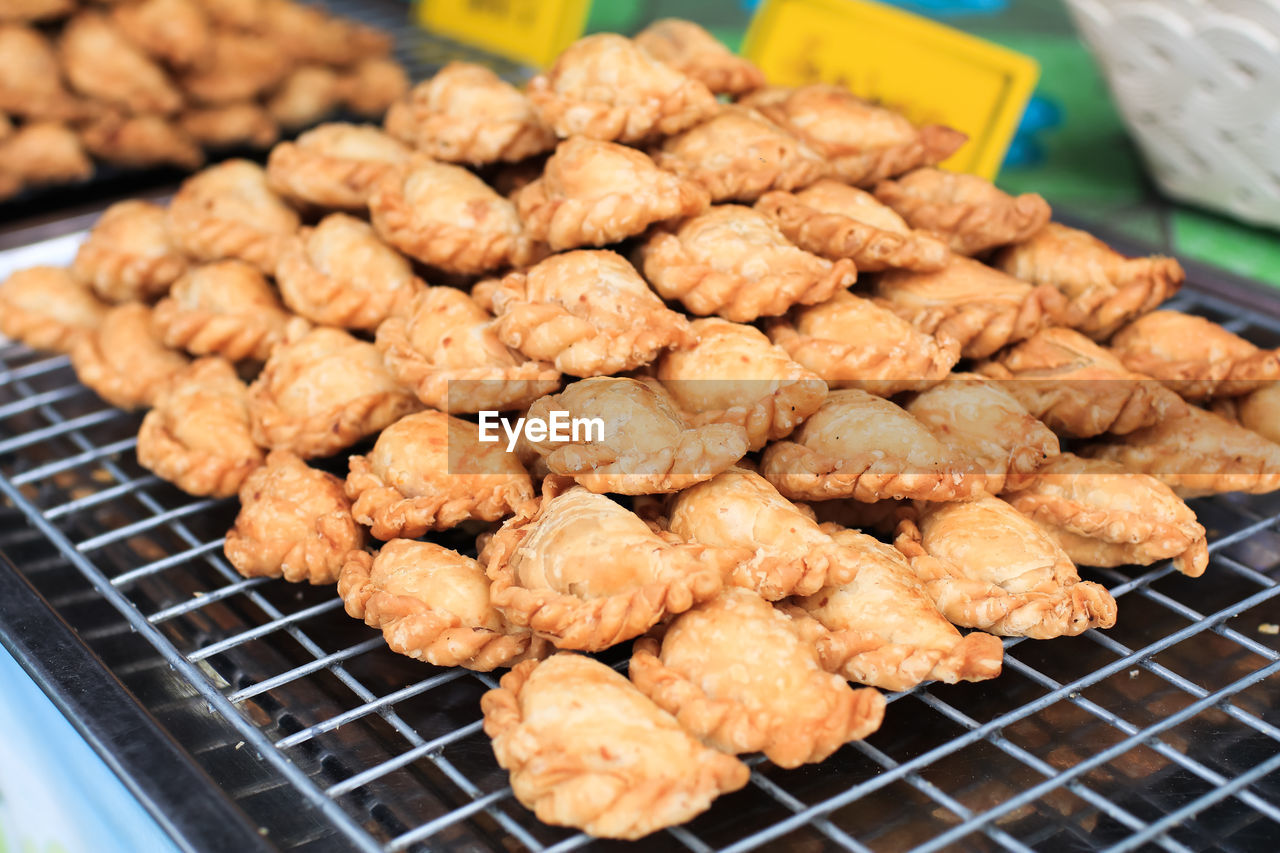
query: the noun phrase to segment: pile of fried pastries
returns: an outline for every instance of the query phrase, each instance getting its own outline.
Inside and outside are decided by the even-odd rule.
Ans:
[[[1054,222],[1041,196],[1010,197],[984,179],[935,168],[966,140],[951,128],[922,126],[830,85],[777,88],[693,24],[668,19],[630,39],[605,33],[584,38],[520,90],[479,66],[452,63],[390,107],[384,126],[325,125],[274,148],[265,167],[232,160],[189,178],[167,207],[128,201],[106,211],[68,269],[29,268],[0,285],[0,329],[36,348],[67,352],[81,380],[114,406],[147,410],[136,442],[139,463],[192,495],[240,496],[224,554],[243,575],[336,586],[349,614],[382,631],[391,650],[439,666],[510,670],[482,700],[486,731],[520,801],[545,822],[628,839],[688,820],[749,779],[739,754],[759,752],[783,769],[821,760],[881,726],[887,691],[996,677],[1005,637],[1055,638],[1115,624],[1117,601],[1076,567],[1171,564],[1190,577],[1207,568],[1206,532],[1184,498],[1280,489],[1280,357],[1203,318],[1158,309],[1184,279],[1172,258],[1125,258],[1088,234]],[[550,422],[558,412],[605,428],[564,442],[532,430],[481,442],[479,411]],[[588,655],[634,640],[626,676]],[[444,531],[477,544],[468,554],[438,544]]]
[[[280,136],[314,124],[341,110],[376,119],[409,88],[405,72],[390,56],[390,35],[294,0],[3,0],[0,4],[0,199],[11,198],[27,186],[76,182],[93,176],[95,160],[130,167],[170,165],[191,171],[205,162],[205,149],[268,148]]]

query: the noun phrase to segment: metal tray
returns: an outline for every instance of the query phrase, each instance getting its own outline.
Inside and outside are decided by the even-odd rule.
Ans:
[[[27,665],[124,776],[134,774],[140,796],[192,850],[242,849],[226,839],[251,837],[280,850],[564,850],[615,846],[540,823],[515,800],[482,730],[478,698],[498,676],[426,665],[389,653],[378,634],[346,616],[332,589],[240,578],[221,557],[222,537],[237,509],[233,500],[192,499],[139,467],[133,453],[139,417],[105,405],[76,381],[67,359],[0,344],[0,552],[0,641]],[[892,696],[884,727],[865,742],[848,745],[822,764],[784,772],[756,758],[750,784],[689,823],[630,846],[637,850],[1071,850],[1274,851],[1280,832],[1280,637],[1259,630],[1280,620],[1280,495],[1197,500],[1194,505],[1211,534],[1212,564],[1201,580],[1184,579],[1165,563],[1146,569],[1081,571],[1110,588],[1121,606],[1116,628],[1053,641],[1006,641],[1005,673],[990,683],[927,686]],[[1280,298],[1204,267],[1189,264],[1192,283],[1172,305],[1213,318],[1260,343],[1280,347]],[[0,279],[16,266],[69,261],[79,234],[0,252]]]

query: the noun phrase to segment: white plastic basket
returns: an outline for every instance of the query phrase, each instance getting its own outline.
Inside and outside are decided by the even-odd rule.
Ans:
[[[1081,33],[1102,66],[1115,99],[1159,186],[1170,196],[1224,212],[1251,223],[1280,227],[1280,0],[1067,0]]]

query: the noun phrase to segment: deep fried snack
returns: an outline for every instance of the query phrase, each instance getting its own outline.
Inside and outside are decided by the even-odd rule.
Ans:
[[[706,743],[728,753],[761,752],[783,769],[822,761],[847,742],[864,738],[880,727],[886,709],[883,695],[873,688],[852,688],[841,676],[823,670],[817,652],[792,618],[749,590],[733,588],[677,617],[666,629],[661,640],[645,637],[635,644],[628,672],[633,683],[660,707],[676,716],[683,727]]]
[[[1047,285],[1033,286],[963,256],[953,255],[946,267],[932,272],[887,271],[877,279],[875,292],[886,306],[921,330],[940,339],[951,338],[960,341],[962,356],[968,358],[985,358],[1005,346],[1028,338],[1042,327],[1056,323],[1067,302],[1059,290]]]
[[[514,272],[501,279],[488,296],[497,317],[496,331],[500,340],[534,360],[554,363],[558,371],[582,377],[619,373],[650,364],[665,348],[690,346],[696,339],[685,317],[667,308],[625,258],[612,252],[582,250],[553,255],[525,272]]]
[[[545,481],[542,499],[528,502],[487,543],[479,556],[491,581],[491,599],[513,624],[530,627],[535,634],[548,638],[560,649],[602,650],[643,633],[669,614],[677,614],[719,593],[726,571],[751,554],[745,548],[721,549],[681,542],[673,534],[653,531],[642,519],[608,498],[575,485],[560,493],[563,484],[553,477]]]
[[[831,388],[858,388],[886,397],[907,390],[922,390],[945,378],[960,357],[960,343],[948,337],[940,340],[920,331],[885,307],[846,291],[839,291],[828,300],[817,305],[793,308],[786,316],[766,321],[765,328],[771,341],[787,352],[790,357],[823,378]]]
[[[549,70],[531,79],[526,90],[542,122],[563,138],[577,136],[630,143],[677,133],[715,114],[719,107],[714,96],[704,84],[662,63],[624,36],[603,33],[584,37],[563,51]]]
[[[1125,323],[1154,309],[1177,292],[1186,276],[1176,259],[1164,257],[1126,258],[1087,232],[1051,222],[1027,240],[1000,250],[992,259],[993,265],[1011,275],[1034,284],[1052,285],[1064,293],[1069,301],[1062,322],[1096,340],[1105,340]]]
[[[190,136],[202,145],[209,147],[228,147],[245,145],[256,148],[267,148],[279,138],[279,128],[276,122],[260,104],[250,101],[244,101],[209,107],[189,108],[178,117],[179,126]]]
[[[400,386],[386,370],[377,348],[336,329],[320,327],[276,346],[249,391],[255,441],[266,448],[287,449],[305,458],[329,455],[393,423],[421,407],[412,393]]]
[[[489,601],[489,581],[477,561],[434,543],[393,538],[374,555],[362,550],[349,552],[338,579],[338,591],[348,614],[381,631],[391,651],[438,666],[458,666],[477,671],[487,671],[546,656],[551,645],[526,630],[512,627]]]
[[[163,207],[146,201],[129,200],[114,204],[102,213],[76,254],[72,269],[77,278],[90,284],[102,298],[112,302],[144,301],[166,293],[175,280],[187,270],[188,263],[184,255],[175,247],[168,234],[166,213]]]
[[[156,396],[155,405],[144,418],[139,430],[136,451],[139,464],[191,495],[221,497],[235,496],[247,476],[264,462],[265,453],[252,440],[246,388],[229,361],[216,357],[198,359],[183,370]]]
[[[339,89],[342,102],[348,109],[365,118],[380,119],[392,105],[403,97],[409,89],[409,78],[403,67],[393,59],[375,56],[364,59],[358,62],[339,79]]]
[[[988,380],[974,374],[956,373],[940,384],[918,395],[904,406],[905,410],[922,423],[942,441],[977,462],[984,475],[984,487],[989,494],[998,494],[1031,478],[1049,460],[1060,453],[1060,440],[1046,425],[1031,415],[1015,395],[1010,393],[1003,383]]]
[[[61,267],[37,266],[13,272],[0,286],[0,334],[36,349],[68,353],[79,338],[90,333],[100,325],[108,309],[96,298],[90,289]]]
[[[1280,382],[1271,382],[1246,395],[1219,401],[1213,405],[1213,411],[1227,419],[1237,423],[1271,441],[1280,443]]]
[[[1059,543],[1076,564],[1097,566],[1148,565],[1170,557],[1176,570],[1194,578],[1202,574],[1208,564],[1208,553],[1205,528],[1197,521],[1195,513],[1163,483],[1153,477],[1127,470],[1117,463],[1065,453],[1046,462],[1039,471],[1017,484],[1017,490],[1003,496],[1013,507],[1034,520]]]
[[[734,54],[702,27],[690,21],[672,18],[656,20],[635,36],[635,43],[659,61],[692,78],[701,82],[714,94],[742,95],[766,85],[763,72],[747,59]]]
[[[540,419],[554,427],[554,413],[562,413],[560,439],[550,431],[544,440],[528,439],[527,444],[551,473],[573,477],[579,484],[596,493],[655,494],[677,491],[711,478],[735,463],[748,451],[744,429],[732,424],[713,424],[691,427],[658,383],[618,377],[599,377],[571,384],[565,391],[539,399],[529,409],[526,418],[531,422]],[[582,431],[573,426],[576,420]]]
[[[481,443],[476,424],[436,411],[428,410],[405,416],[382,431],[369,455],[351,455],[345,493],[353,500],[353,517],[370,528],[376,539],[416,538],[427,532],[448,529],[472,519],[495,521],[512,514],[518,506],[535,497],[531,479],[515,454],[506,452],[501,443]]]
[[[698,340],[692,346],[667,352],[659,360],[652,371],[693,424],[733,424],[745,428],[750,450],[758,450],[770,441],[788,436],[802,421],[818,409],[827,395],[827,386],[820,377],[792,359],[756,328],[716,318],[697,319],[690,325]]]
[[[775,442],[765,449],[760,471],[786,498],[819,500],[846,497],[868,502],[891,498],[942,501],[963,500],[981,492],[985,478],[974,461],[934,436],[926,426],[889,401],[857,389],[832,391],[818,411],[806,420],[788,440]]]
[[[657,167],[645,153],[621,145],[574,136],[558,145],[546,164],[542,176],[522,187],[513,197],[521,219],[532,238],[546,242],[556,251],[583,246],[603,246],[641,233],[652,223],[697,214],[709,205],[709,195],[701,188]]]
[[[382,179],[410,163],[410,151],[399,142],[373,126],[329,123],[303,133],[294,141],[281,142],[272,149],[267,166],[267,180],[270,187],[288,199],[325,208],[364,210],[368,204],[373,187]]]
[[[368,331],[373,331],[388,317],[405,310],[413,298],[425,285],[414,273],[408,260],[381,241],[370,226],[362,220],[340,213],[328,215],[314,227],[304,227],[283,247],[275,275],[285,304],[300,315],[318,324]]]
[[[0,142],[0,160],[6,173],[17,176],[27,183],[64,183],[86,179],[93,174],[93,164],[85,152],[77,134],[63,123],[52,121],[38,121],[25,124],[17,129],[12,135]]]
[[[997,637],[977,631],[962,636],[943,616],[901,552],[865,534],[833,524],[823,524],[821,529],[849,553],[857,571],[852,581],[841,585],[830,585],[812,595],[795,598],[782,609],[799,621],[810,637],[825,668],[855,682],[890,690],[910,690],[927,679],[949,683],[986,680],[998,676],[1002,668],[1003,645]]]
[[[189,363],[185,356],[164,346],[152,325],[152,310],[142,303],[127,303],[112,308],[105,314],[96,328],[77,337],[71,351],[71,361],[78,379],[110,404],[123,409],[135,409],[152,405],[167,383]]]
[[[1025,341],[999,355],[997,360],[978,365],[977,371],[998,381],[1034,416],[1043,421],[1057,433],[1073,437],[1087,438],[1106,432],[1125,434],[1182,414],[1187,406],[1178,396],[1150,377],[1131,371],[1112,354],[1076,331],[1064,327],[1041,330]]]
[[[713,202],[733,200],[751,202],[769,190],[792,190],[812,184],[827,174],[829,168],[824,158],[807,144],[750,108],[730,105],[704,122],[664,140],[652,155],[657,165],[701,186],[709,192]]]
[[[772,120],[806,140],[829,159],[835,176],[850,184],[865,187],[922,166],[935,165],[955,153],[967,138],[963,133],[942,125],[915,126],[901,114],[860,99],[841,86],[813,84],[793,89],[765,89],[744,99],[743,103],[759,110]]]
[[[56,51],[46,36],[33,27],[4,23],[0,27],[0,54],[5,60],[0,64],[0,111],[33,120],[68,120],[84,117],[91,108],[65,88]]]
[[[662,298],[680,301],[692,314],[717,315],[736,322],[749,322],[763,316],[777,316],[797,304],[815,304],[852,285],[857,277],[853,262],[847,259],[833,261],[810,254],[790,243],[770,219],[748,207],[722,204],[688,219],[671,230],[656,230],[637,250],[637,264]]]
[[[338,72],[329,67],[320,65],[302,65],[291,71],[267,101],[266,108],[273,121],[287,129],[298,129],[314,124],[331,115],[341,102],[343,94],[343,83]]]
[[[562,653],[541,662],[525,661],[501,678],[501,688],[487,692],[481,699],[485,732],[490,736],[498,765],[508,770],[516,799],[532,810],[543,823],[580,828],[595,837],[637,839],[668,826],[678,825],[705,811],[718,795],[743,788],[749,778],[749,769],[737,759],[704,746],[616,671],[586,656]]]
[[[357,22],[333,15],[320,8],[293,0],[259,0],[262,8],[252,24],[253,28],[276,40],[283,51],[298,61],[342,66],[351,64],[367,56],[384,56],[391,48],[389,35]]]
[[[151,56],[175,68],[196,67],[209,60],[213,47],[214,32],[208,16],[197,0],[140,0],[140,2],[114,5],[111,11],[111,20],[124,37]]]
[[[1262,349],[1206,318],[1174,311],[1162,310],[1147,314],[1119,330],[1110,343],[1110,349],[1128,368],[1151,376],[1189,400],[1239,396],[1280,380],[1280,351]]]
[[[68,14],[76,8],[76,0],[6,0],[0,7],[0,21],[6,22],[13,21],[38,21],[59,18]]]
[[[200,145],[175,122],[164,116],[154,115],[127,116],[112,110],[83,126],[79,131],[81,141],[87,151],[96,158],[120,165],[134,167],[170,165],[186,170],[193,170],[204,163],[205,155]]]
[[[180,110],[184,102],[183,95],[163,68],[129,41],[105,14],[94,11],[82,11],[70,20],[62,31],[59,43],[59,55],[66,78],[77,91],[91,98],[117,106],[131,113],[171,114]]]
[[[900,216],[868,192],[834,180],[821,180],[795,194],[779,191],[768,192],[756,202],[755,208],[774,220],[787,238],[806,251],[831,259],[850,258],[860,271],[877,271],[894,267],[924,271],[944,268],[950,257],[950,251],[945,243],[926,233],[912,230]]]
[[[1048,223],[1051,215],[1050,207],[1039,194],[1022,194],[1014,199],[983,178],[975,175],[924,167],[897,179],[880,183],[875,190],[876,197],[899,213],[914,228],[929,231],[944,237],[953,251],[972,256],[995,247],[1023,241],[1033,236]]]
[[[214,35],[209,58],[199,66],[188,70],[180,79],[181,86],[196,102],[209,105],[217,105],[254,99],[277,86],[285,77],[293,66],[293,60],[282,50],[279,42],[259,34],[220,29]]]
[[[806,512],[781,496],[767,480],[750,470],[736,466],[670,497],[664,527],[688,541],[719,547],[745,547],[753,549],[753,556],[734,567],[725,582],[751,590],[769,601],[777,601],[791,595],[810,595],[825,586],[849,583],[862,564],[824,532]]]
[[[268,274],[274,274],[279,254],[285,243],[298,229],[300,216],[270,189],[263,169],[252,161],[238,159],[225,161],[207,168],[185,180],[169,206],[169,231],[176,243],[191,257],[204,261],[234,258],[249,262]]]
[[[392,105],[386,115],[384,125],[388,133],[411,147],[437,160],[475,165],[519,161],[553,149],[556,136],[540,122],[527,96],[486,67],[474,63],[453,61],[447,64],[431,78],[416,85],[405,98]]]
[[[1151,475],[1170,486],[1178,496],[1185,498],[1235,491],[1259,494],[1280,489],[1280,445],[1215,413],[1190,405],[1184,413],[1111,441],[1089,445],[1081,449],[1082,455],[1119,462],[1127,470]]]
[[[523,266],[536,260],[542,251],[522,225],[513,204],[496,193],[478,177],[461,166],[435,162],[418,155],[406,166],[388,173],[373,183],[368,199],[373,226],[385,240],[409,256],[451,273],[476,274],[507,266]]]
[[[550,363],[528,360],[519,352],[506,346],[496,335],[492,316],[463,291],[448,287],[426,287],[418,292],[402,313],[388,318],[377,328],[376,346],[382,352],[385,364],[400,383],[414,390],[420,400],[431,408],[454,413],[523,410],[535,400],[556,390],[560,384],[560,372]]]
[[[229,260],[192,267],[174,283],[167,297],[156,303],[152,322],[167,346],[183,349],[195,355],[220,355],[232,361],[248,359],[264,361],[274,347],[292,331],[295,336],[301,335],[309,325],[305,321],[288,313],[281,304],[274,290],[257,268],[241,261]]]
[[[224,552],[231,565],[244,577],[281,577],[290,582],[307,582],[318,585],[335,583],[348,553],[363,548],[367,539],[364,529],[354,521],[341,479],[306,465],[302,459],[288,451],[276,450],[268,454],[265,464],[250,473],[238,492],[241,508],[225,539]]]
[[[196,0],[213,22],[229,29],[250,30],[261,29],[264,23],[266,4],[259,0]]]
[[[1000,498],[984,495],[972,501],[932,504],[922,509],[918,523],[910,519],[903,520],[895,545],[911,560],[912,568],[945,617],[957,626],[977,628],[1000,636],[1025,636],[1038,639],[1077,635],[1090,628],[1111,628],[1116,622],[1116,602],[1103,586],[1081,580],[1073,562],[1051,536]]]

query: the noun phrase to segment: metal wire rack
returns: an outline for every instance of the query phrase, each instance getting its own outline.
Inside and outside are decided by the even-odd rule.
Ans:
[[[496,684],[496,675],[432,667],[391,654],[376,633],[347,617],[332,590],[238,577],[220,553],[236,502],[191,499],[139,467],[133,453],[139,417],[105,405],[77,382],[67,360],[6,343],[0,351],[0,545],[30,582],[281,849],[566,851],[598,843],[581,834],[542,825],[515,800],[482,732],[478,696]],[[867,741],[848,745],[822,764],[784,772],[757,758],[748,788],[723,798],[704,816],[635,845],[636,849],[803,850],[1275,850],[1280,833],[1280,645],[1270,625],[1280,621],[1280,497],[1223,496],[1194,505],[1211,534],[1212,565],[1201,580],[1184,579],[1166,563],[1135,572],[1082,570],[1086,577],[1107,584],[1121,605],[1117,627],[1057,641],[1006,641],[1005,673],[990,683],[927,686],[891,697],[885,726]],[[1280,308],[1241,315],[1239,304],[1189,287],[1175,307],[1212,317],[1262,344],[1280,346]],[[70,241],[49,242],[52,262],[67,261]]]

